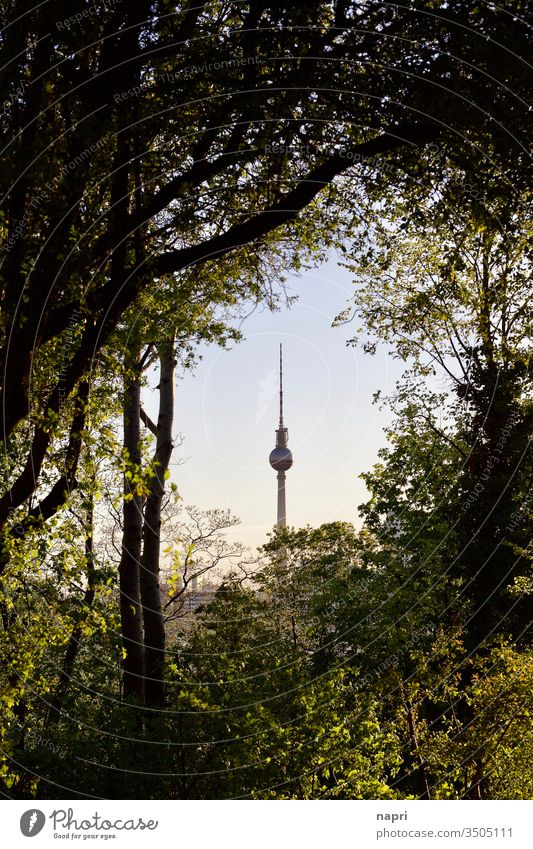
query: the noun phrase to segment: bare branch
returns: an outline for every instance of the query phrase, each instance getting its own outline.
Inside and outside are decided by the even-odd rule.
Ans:
[[[158,433],[158,429],[157,426],[145,411],[141,405],[140,410],[140,419],[151,432],[157,437]]]

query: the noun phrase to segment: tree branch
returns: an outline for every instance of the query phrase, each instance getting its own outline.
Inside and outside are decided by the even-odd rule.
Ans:
[[[79,385],[75,402],[75,411],[72,420],[66,452],[64,472],[54,485],[49,493],[32,509],[21,523],[23,531],[16,534],[18,539],[37,522],[43,522],[49,519],[66,501],[70,492],[77,486],[75,476],[82,445],[86,414],[86,407],[89,391],[89,381],[84,379]],[[20,506],[36,489],[39,475],[46,453],[40,450],[38,457],[33,447],[24,470],[14,486],[0,501],[0,519],[6,520],[10,510]],[[32,458],[39,459],[39,464],[33,468],[31,464]],[[41,434],[39,430],[34,440],[38,439],[39,447],[41,444]],[[50,437],[47,442],[47,448],[50,441]],[[7,508],[7,515],[4,515]]]
[[[336,154],[312,170],[295,188],[281,196],[279,202],[241,223],[231,227],[224,233],[197,245],[169,252],[156,259],[153,265],[155,273],[159,275],[176,272],[185,268],[220,257],[244,245],[252,242],[296,218],[301,211],[336,177],[353,166],[353,158]],[[360,157],[368,157],[391,152],[408,144],[413,145],[425,143],[435,138],[438,132],[435,126],[428,123],[414,124],[410,123],[391,128],[381,135],[355,146],[352,152]]]
[[[151,432],[157,437],[158,433],[158,429],[157,426],[144,410],[142,406],[140,408],[140,419]]]

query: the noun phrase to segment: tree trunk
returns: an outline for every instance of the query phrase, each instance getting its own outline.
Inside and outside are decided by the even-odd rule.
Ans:
[[[140,563],[142,528],[142,496],[136,492],[136,483],[125,475],[124,488],[122,554],[119,568],[121,629],[124,653],[123,662],[123,693],[125,699],[133,699],[143,703],[144,652],[140,593]],[[140,442],[140,402],[141,372],[136,351],[133,366],[133,372],[126,376],[124,394],[124,448],[130,468],[139,470],[141,465]]]
[[[165,480],[173,448],[172,435],[174,396],[174,371],[176,363],[174,356],[174,342],[172,340],[160,348],[160,362],[159,413],[158,417],[156,447],[153,460],[155,474],[150,483],[150,491],[145,503],[143,533],[143,549],[141,563],[141,592],[145,645],[145,703],[148,707],[158,706],[164,704],[165,633],[159,577],[160,565],[160,545],[161,511],[165,488]]]

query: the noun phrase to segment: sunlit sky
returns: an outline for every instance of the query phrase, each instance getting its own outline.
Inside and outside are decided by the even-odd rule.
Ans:
[[[241,523],[227,535],[254,548],[264,543],[276,519],[276,473],[268,466],[268,455],[274,446],[278,415],[278,343],[284,343],[284,407],[294,465],[287,475],[287,519],[289,526],[317,525],[339,519],[359,523],[357,506],[365,500],[366,490],[358,475],[371,467],[385,441],[383,428],[390,419],[388,413],[371,402],[374,391],[391,389],[402,369],[384,350],[372,357],[345,344],[354,330],[350,325],[332,328],[333,319],[345,306],[354,286],[349,272],[339,267],[334,256],[317,270],[288,278],[289,291],[299,299],[292,307],[273,314],[266,309],[255,311],[242,326],[244,340],[226,351],[215,346],[206,347],[199,365],[176,381],[175,434],[184,436],[183,444],[176,448],[171,474],[185,503],[204,508],[229,508]],[[156,395],[145,400],[151,414],[155,414]]]

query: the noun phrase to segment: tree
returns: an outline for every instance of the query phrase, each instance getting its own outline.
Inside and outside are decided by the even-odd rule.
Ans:
[[[153,476],[149,484],[143,515],[143,547],[140,565],[140,586],[144,626],[145,688],[145,703],[150,706],[161,706],[164,702],[165,648],[165,632],[159,573],[160,569],[161,513],[166,481],[173,445],[174,388],[175,352],[175,340],[172,338],[162,341],[159,351],[160,364],[159,411],[156,429],[156,444],[152,462]]]
[[[503,196],[493,205],[466,197],[451,216],[445,204],[437,202],[411,216],[403,201],[391,206],[391,221],[374,226],[370,239],[363,235],[354,247],[355,259],[347,261],[357,277],[354,313],[364,321],[363,342],[371,352],[378,341],[388,344],[393,354],[408,363],[410,370],[397,392],[397,404],[416,430],[416,422],[427,432],[432,453],[427,455],[427,467],[453,452],[456,467],[455,480],[447,476],[446,505],[441,501],[426,501],[424,512],[438,511],[454,536],[454,548],[448,548],[450,574],[462,582],[461,597],[468,602],[465,620],[473,648],[497,630],[519,638],[530,622],[527,602],[509,594],[509,588],[528,570],[527,543],[529,529],[510,520],[523,506],[531,481],[530,433],[533,413],[529,364],[531,330],[528,306],[530,300],[531,234],[521,215],[525,199]],[[435,391],[437,379],[447,381],[447,392]],[[455,175],[455,194],[462,175]],[[402,509],[408,509],[406,497]]]
[[[264,271],[243,293],[243,282],[252,271],[246,264],[227,268],[228,275],[222,284],[216,274],[205,279],[204,292],[180,306],[180,325],[176,325],[176,301],[167,287],[161,287],[156,298],[144,295],[138,306],[142,319],[130,311],[121,336],[124,360],[123,428],[125,473],[124,480],[123,531],[119,572],[120,586],[121,623],[123,642],[124,695],[148,706],[162,705],[164,701],[165,628],[160,579],[161,525],[166,482],[173,450],[174,392],[175,370],[178,360],[183,368],[193,368],[198,344],[214,341],[222,346],[241,337],[232,324],[248,303],[238,296],[266,300],[273,308],[275,303],[266,287],[270,271]],[[149,418],[141,404],[143,374],[154,362],[159,360],[159,411],[156,423]],[[150,462],[142,456],[141,422],[155,439],[154,452]]]
[[[358,690],[349,668],[334,665],[315,675],[305,639],[295,641],[293,627],[273,572],[262,579],[260,592],[229,579],[220,588],[213,602],[198,613],[196,626],[186,641],[180,641],[171,669],[169,700],[179,717],[175,721],[178,740],[185,742],[174,770],[178,773],[171,794],[180,798],[244,798],[267,799],[354,798],[394,798],[386,781],[397,769],[397,739],[381,727],[373,694]]]
[[[204,5],[179,4],[169,16],[166,0],[124,4],[73,13],[65,2],[48,3],[20,16],[14,0],[4,9],[12,23],[3,36],[6,59],[1,81],[8,106],[2,115],[9,156],[4,159],[2,186],[7,201],[2,223],[6,246],[2,303],[7,342],[2,353],[2,431],[7,439],[38,410],[38,418],[56,416],[140,292],[170,274],[183,302],[191,276],[183,282],[179,272],[252,247],[259,260],[268,246],[299,243],[298,215],[336,177],[353,167],[354,158],[399,155],[408,168],[414,157],[410,149],[434,139],[448,122],[474,142],[487,132],[496,154],[506,145],[500,164],[508,173],[517,163],[508,153],[509,131],[520,137],[522,113],[510,93],[505,130],[491,122],[494,99],[478,86],[478,77],[489,71],[494,79],[495,58],[481,38],[492,36],[505,60],[503,76],[514,80],[513,95],[523,90],[521,4],[514,17],[470,2],[449,4],[429,17],[418,8],[402,10],[340,2],[307,6],[251,4],[214,10]],[[35,490],[52,436],[37,423],[28,447],[26,465],[12,467],[13,483],[0,502],[0,526]],[[33,375],[53,347],[57,347],[62,371],[36,405],[30,389]],[[466,24],[481,34],[472,51],[462,34]],[[454,83],[457,79],[463,105],[459,126]],[[145,237],[141,262],[134,246],[138,231]],[[439,46],[430,50],[405,49],[422,41]],[[455,51],[463,60],[458,67],[451,57]],[[481,109],[490,103],[485,121]]]
[[[17,0],[4,3],[1,128],[6,139],[0,169],[1,308],[0,405],[4,447],[0,460],[0,632],[4,754],[0,770],[5,793],[98,796],[317,798],[506,794],[519,787],[520,759],[511,751],[523,728],[521,713],[500,738],[495,731],[502,714],[493,697],[503,675],[516,670],[511,700],[520,712],[529,669],[526,654],[477,653],[468,668],[462,658],[490,634],[518,638],[528,621],[522,592],[529,588],[525,451],[529,422],[525,290],[530,258],[520,188],[527,128],[524,2],[515,2],[512,13],[472,0],[403,4],[323,3],[168,4],[168,0],[107,4],[54,0],[27,11]],[[379,464],[366,478],[370,493],[361,534],[345,523],[281,533],[266,547],[264,574],[226,582],[211,606],[165,643],[159,572],[165,498],[164,481],[171,449],[170,407],[172,356],[192,358],[197,340],[226,337],[225,315],[250,298],[276,303],[282,272],[315,263],[335,244],[350,250],[350,237],[368,225],[370,254],[357,255],[358,274],[380,274],[382,286],[360,292],[360,309],[374,341],[394,336],[398,355],[411,359],[412,375],[399,389],[399,420]],[[228,553],[222,544],[201,553],[193,537],[190,552],[174,540],[174,566],[182,584]],[[162,423],[150,422],[140,403],[145,362],[162,355]],[[445,372],[456,359],[455,395],[423,384],[431,374],[426,354]],[[107,514],[119,512],[123,522],[119,557],[108,557]],[[485,714],[501,760],[492,759],[476,713]],[[478,676],[489,656],[500,664],[484,690]],[[139,723],[129,701],[159,708]],[[164,694],[177,717],[161,715]],[[162,670],[163,651],[176,653]],[[57,746],[70,757],[53,761]]]
[[[142,364],[138,344],[136,350],[130,351],[131,361],[125,363],[123,412],[123,445],[126,463],[124,477],[123,524],[121,552],[119,571],[121,629],[123,644],[123,692],[126,699],[133,697],[142,705],[144,698],[144,658],[139,564],[141,556],[142,540],[143,495],[139,478],[142,467],[140,421],[141,397],[141,380]]]

